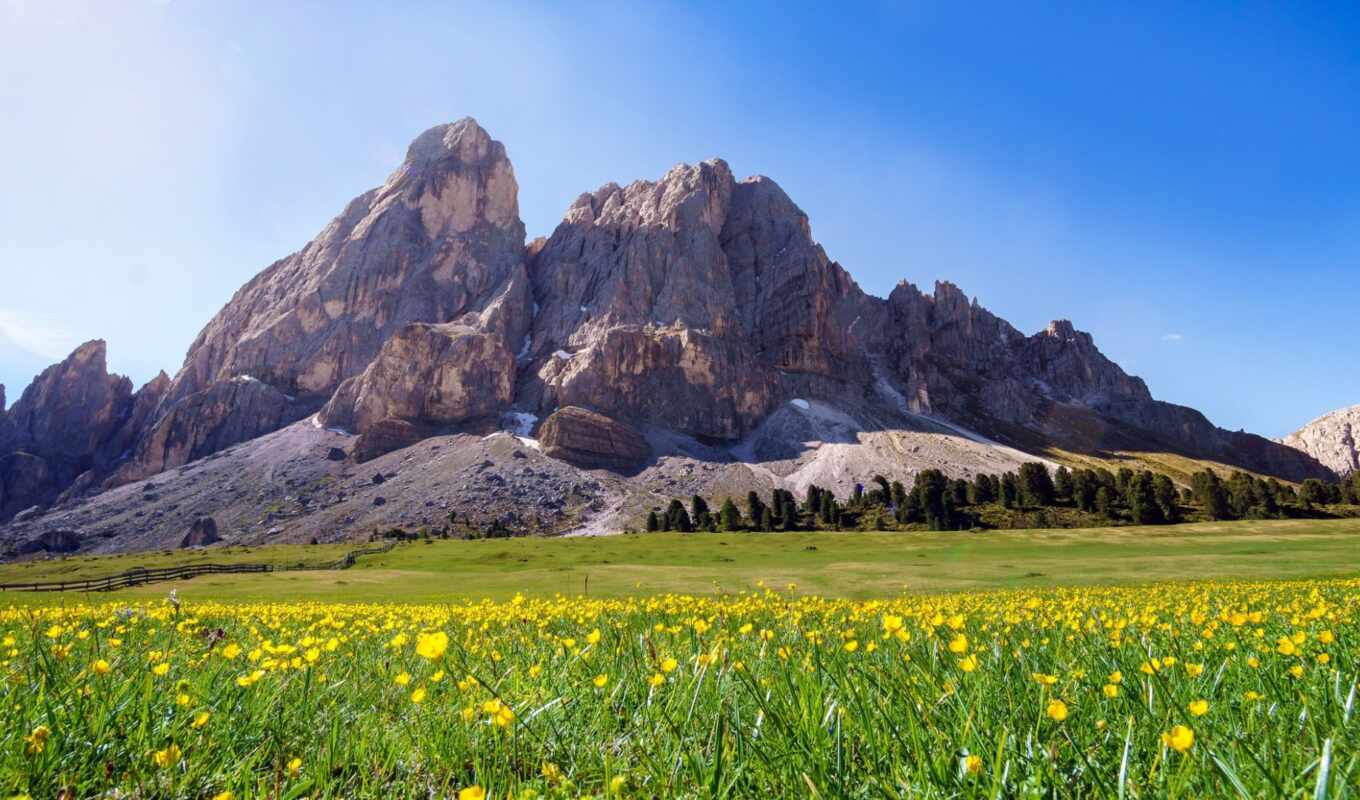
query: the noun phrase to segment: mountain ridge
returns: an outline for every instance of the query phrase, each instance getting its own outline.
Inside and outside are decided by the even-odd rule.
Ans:
[[[1314,458],[1253,435],[1223,431],[1192,409],[1154,400],[1145,383],[1102,355],[1091,336],[1060,319],[1028,337],[945,280],[927,294],[904,280],[885,299],[870,295],[812,238],[810,220],[776,182],[762,175],[738,180],[723,159],[676,165],[656,180],[606,185],[577,197],[551,235],[526,245],[516,181],[506,150],[470,117],[422,132],[384,185],[360,194],[305,247],[271,265],[245,284],[201,331],[175,377],[160,376],[133,395],[129,382],[106,373],[102,342],[42,374],[0,423],[0,518],[153,478],[284,429],[336,428],[355,438],[346,451],[350,463],[380,457],[435,436],[488,431],[544,424],[588,462],[619,463],[658,464],[673,456],[728,468],[736,453],[797,401],[815,401],[852,421],[829,428],[856,441],[767,443],[773,453],[860,446],[882,433],[904,471],[922,468],[900,444],[901,435],[937,431],[932,416],[975,432],[973,441],[948,445],[961,453],[993,439],[1044,442],[1102,450],[1117,436],[1294,480],[1329,474]],[[81,386],[82,404],[60,402],[53,385]],[[783,435],[822,435],[794,420]],[[582,451],[612,441],[629,453]]]

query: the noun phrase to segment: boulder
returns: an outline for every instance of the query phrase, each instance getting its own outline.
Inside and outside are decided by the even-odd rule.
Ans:
[[[215,520],[212,516],[202,516],[195,519],[179,544],[181,548],[200,547],[216,543],[221,540]]]
[[[44,509],[40,506],[36,505],[27,508],[15,514],[12,520],[17,523],[25,523],[37,519],[43,515]]]
[[[356,463],[363,463],[390,452],[407,447],[420,441],[429,435],[429,431],[423,427],[405,420],[386,418],[374,424],[358,437],[350,454]]]
[[[544,421],[539,433],[539,439],[545,454],[583,468],[604,468],[618,470],[633,470],[643,465],[650,455],[650,448],[646,440],[638,431],[626,424],[599,413],[581,407],[569,406],[557,410]]]
[[[39,536],[21,543],[16,549],[19,555],[29,555],[42,552],[49,553],[66,554],[78,552],[80,545],[80,538],[75,532],[68,530],[55,530],[45,532]]]

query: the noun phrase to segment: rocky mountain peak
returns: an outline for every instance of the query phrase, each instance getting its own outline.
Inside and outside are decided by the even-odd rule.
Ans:
[[[152,426],[140,440],[134,460],[120,471],[121,481],[139,478],[278,428],[321,408],[344,382],[364,373],[393,335],[409,325],[455,322],[491,330],[511,343],[523,338],[529,317],[524,259],[524,226],[519,218],[516,180],[504,147],[470,117],[425,131],[411,143],[405,160],[383,185],[356,198],[304,248],[270,266],[246,284],[198,335]]]
[[[116,461],[136,427],[133,409],[144,392],[133,393],[130,379],[107,373],[107,347],[103,339],[83,343],[61,362],[46,369],[32,381],[12,408],[0,415],[0,519],[29,507],[51,501],[80,476],[88,474],[91,484],[96,474],[106,472]]]
[[[1355,405],[1325,414],[1280,440],[1285,444],[1312,456],[1339,475],[1343,476],[1360,473],[1360,405]]]
[[[172,382],[172,378],[163,370],[159,370],[158,374],[145,384],[139,391],[149,391],[158,394],[164,394],[169,388]]]
[[[61,362],[43,371],[26,390],[7,415],[14,425],[15,435],[19,441],[46,451],[79,458],[96,449],[122,421],[123,408],[133,394],[130,379],[107,373],[106,344],[102,339],[83,343]]]
[[[416,138],[409,147],[405,161],[380,192],[381,198],[401,196],[403,201],[420,209],[422,221],[429,236],[466,233],[478,224],[489,224],[516,232],[522,242],[524,235],[517,204],[518,187],[504,146],[494,139],[473,119],[469,117],[456,122],[431,128]]]
[[[579,197],[529,263],[534,299],[539,307],[527,356],[534,366],[520,394],[523,403],[544,412],[572,404],[635,422],[664,422],[696,435],[730,438],[743,434],[791,389],[780,374],[842,383],[866,372],[864,355],[850,330],[855,318],[867,313],[865,297],[845,272],[812,239],[807,217],[774,181],[760,176],[737,181],[725,160],[676,165],[655,181],[637,180],[624,187],[612,182]]]
[[[407,148],[406,164],[415,169],[425,169],[444,161],[451,160],[458,163],[467,164],[483,161],[490,156],[497,160],[505,160],[505,148],[487,133],[473,117],[465,117],[455,122],[442,124],[430,128],[415,138]]]
[[[1071,321],[1064,319],[1051,321],[1043,332],[1046,336],[1062,340],[1073,340],[1080,334],[1073,325]],[[1082,333],[1088,340],[1090,335]]]
[[[606,184],[575,199],[552,234],[526,246],[516,179],[505,148],[470,117],[422,132],[385,183],[354,198],[310,243],[251,278],[202,330],[174,378],[161,374],[134,393],[126,378],[108,375],[103,341],[89,342],[39,376],[7,412],[0,386],[0,516],[119,483],[145,478],[279,430],[315,413],[318,426],[296,425],[287,434],[359,437],[341,458],[378,458],[432,435],[488,431],[513,418],[519,430],[541,419],[548,450],[568,461],[644,467],[654,442],[691,441],[726,460],[765,430],[805,430],[811,413],[825,424],[798,441],[855,440],[856,426],[875,430],[923,424],[914,415],[930,414],[987,435],[1031,437],[1047,446],[1077,428],[1092,434],[1076,446],[1102,448],[1113,430],[1123,437],[1290,477],[1326,472],[1311,457],[1258,437],[1225,433],[1192,410],[1154,401],[1142,381],[1124,372],[1066,319],[1027,337],[949,281],[937,281],[929,295],[905,280],[885,299],[868,296],[814,239],[809,218],[776,181],[762,175],[739,179],[722,158],[674,166],[656,179]]]

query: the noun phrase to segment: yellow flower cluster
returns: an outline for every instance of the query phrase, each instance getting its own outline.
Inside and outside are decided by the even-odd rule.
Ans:
[[[1234,778],[1276,792],[1320,763],[1313,741],[1346,742],[1344,702],[1353,697],[1360,627],[1360,581],[1336,580],[1292,583],[1217,583],[908,596],[856,602],[770,590],[706,597],[672,595],[612,599],[550,598],[402,606],[309,603],[85,605],[0,609],[0,687],[13,746],[0,750],[0,777],[35,796],[56,795],[75,764],[100,773],[84,783],[172,796],[188,775],[198,796],[233,797],[275,792],[278,780],[318,780],[314,793],[348,795],[363,771],[346,772],[344,753],[393,752],[351,744],[372,739],[417,752],[400,762],[426,769],[460,798],[570,786],[583,793],[703,794],[712,771],[696,770],[693,785],[658,765],[687,763],[737,734],[753,765],[782,763],[786,753],[857,753],[839,769],[864,770],[861,781],[882,781],[873,764],[919,765],[883,784],[957,794],[958,780],[998,786],[1034,775],[1081,774],[1127,758],[1140,768],[1125,771],[1159,788],[1163,767],[1198,795],[1223,776],[1208,754],[1261,747],[1220,763],[1280,765],[1279,773]],[[837,773],[806,766],[777,779],[806,788]],[[1282,739],[1285,719],[1304,720],[1311,734]],[[323,751],[330,767],[311,771],[300,756]],[[477,753],[513,753],[493,768]],[[816,793],[844,794],[844,785],[825,784]]]

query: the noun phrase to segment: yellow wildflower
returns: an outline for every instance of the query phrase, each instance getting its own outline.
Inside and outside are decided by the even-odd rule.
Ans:
[[[157,767],[163,769],[171,767],[179,762],[182,754],[180,749],[176,744],[171,744],[164,749],[153,752],[153,760]]]
[[[418,635],[416,648],[417,654],[428,660],[435,660],[443,656],[447,649],[449,642],[449,636],[441,630],[433,633],[422,633]]]
[[[1195,736],[1193,730],[1186,726],[1182,725],[1176,725],[1168,732],[1162,733],[1162,740],[1165,745],[1170,747],[1178,752],[1185,752],[1193,746]]]

